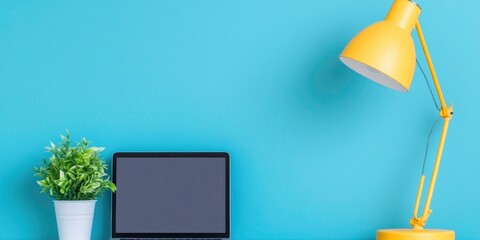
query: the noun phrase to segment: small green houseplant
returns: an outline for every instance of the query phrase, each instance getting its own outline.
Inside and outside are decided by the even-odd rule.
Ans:
[[[42,187],[42,192],[46,193],[56,200],[95,200],[103,192],[108,189],[112,191],[116,190],[115,185],[110,181],[106,172],[107,166],[100,156],[100,153],[105,149],[98,147],[90,147],[86,139],[84,138],[74,146],[71,146],[70,135],[68,131],[66,136],[61,135],[62,142],[57,146],[51,142],[49,147],[45,148],[51,155],[48,162],[45,158],[44,163],[40,168],[35,167],[35,175],[43,179],[36,182]]]
[[[67,130],[67,135],[61,135],[62,142],[57,145],[52,143],[46,149],[51,155],[48,160],[44,159],[42,166],[34,168],[36,176],[42,179],[36,182],[42,188],[42,192],[46,193],[54,199],[54,203],[60,240],[61,239],[90,239],[93,218],[96,199],[106,190],[116,191],[116,186],[109,180],[109,176],[106,172],[107,166],[99,154],[105,149],[98,147],[89,147],[89,142],[84,138],[79,142],[72,146],[70,139],[70,134]]]

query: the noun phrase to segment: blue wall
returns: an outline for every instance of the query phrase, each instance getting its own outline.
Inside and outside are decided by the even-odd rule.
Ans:
[[[52,200],[41,194],[33,176],[33,168],[46,155],[43,147],[68,128],[76,140],[84,136],[107,149],[103,157],[109,162],[114,151],[229,151],[232,157],[232,239],[373,239],[377,228],[408,227],[429,129],[438,116],[425,83],[418,70],[409,94],[402,94],[384,88],[355,74],[338,61],[338,55],[350,38],[366,26],[384,17],[392,2],[379,0],[311,1],[276,0],[272,1],[171,1],[3,1],[0,5],[0,134],[1,157],[0,180],[0,239],[52,239],[57,237]],[[420,1],[423,8],[421,20],[447,101],[455,103],[455,116],[452,121],[428,227],[456,229],[458,239],[476,239],[480,236],[479,217],[480,213],[479,104],[480,84],[478,70],[480,62],[478,2],[454,4],[450,1]],[[109,235],[109,195],[98,201],[92,239],[106,239]],[[440,128],[436,128],[427,168],[431,168]],[[426,68],[423,57],[418,50],[422,64]]]

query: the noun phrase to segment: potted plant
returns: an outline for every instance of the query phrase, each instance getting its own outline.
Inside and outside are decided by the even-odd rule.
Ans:
[[[61,135],[62,142],[57,146],[51,142],[46,149],[51,155],[48,160],[43,159],[43,165],[39,167],[35,167],[35,175],[42,179],[36,182],[42,188],[41,192],[46,193],[53,198],[59,236],[60,240],[83,240],[90,239],[95,205],[97,198],[106,190],[116,191],[116,186],[110,181],[107,172],[107,166],[101,158],[100,153],[105,149],[98,147],[89,147],[89,143],[85,138],[71,147],[70,134],[67,130],[66,136]]]

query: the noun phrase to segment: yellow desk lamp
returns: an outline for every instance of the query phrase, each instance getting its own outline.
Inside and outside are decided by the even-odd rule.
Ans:
[[[430,205],[437,177],[448,127],[453,114],[453,107],[446,105],[418,19],[421,9],[415,2],[408,0],[395,0],[384,21],[378,22],[368,27],[355,36],[344,49],[340,56],[340,60],[351,69],[364,76],[380,84],[401,92],[408,92],[414,73],[416,60],[414,43],[411,34],[414,27],[417,31],[433,80],[441,104],[440,111],[440,116],[443,120],[443,127],[435,162],[426,199],[422,216],[417,215],[421,199],[425,176],[422,171],[414,208],[413,217],[410,222],[412,229],[390,229],[377,231],[377,240],[455,240],[455,231],[445,230],[423,229],[431,212]]]

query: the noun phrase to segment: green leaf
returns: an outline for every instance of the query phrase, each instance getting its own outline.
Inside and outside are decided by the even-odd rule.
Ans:
[[[64,142],[68,141],[67,137],[65,137],[62,133],[60,136],[63,142],[64,140]]]
[[[36,181],[39,186],[44,187],[45,185],[45,180],[38,180],[40,181]]]
[[[43,160],[43,165],[39,167],[34,166],[34,175],[41,179],[36,183],[41,187],[42,191],[59,200],[85,200],[96,199],[106,190],[116,191],[116,187],[109,179],[108,174],[105,173],[107,166],[101,158],[99,153],[105,149],[102,147],[89,147],[89,142],[84,138],[73,146],[71,145],[70,136],[68,129],[66,134],[60,136],[62,142],[56,145],[52,142],[45,149],[51,154],[49,158]]]
[[[69,172],[67,172],[67,174],[71,179],[75,179],[77,177],[73,174],[75,173]]]
[[[63,180],[65,178],[64,173],[61,169],[59,172],[60,176],[59,174],[60,180]]]
[[[91,147],[90,149],[94,152],[101,152],[105,150],[105,148],[99,147]]]

